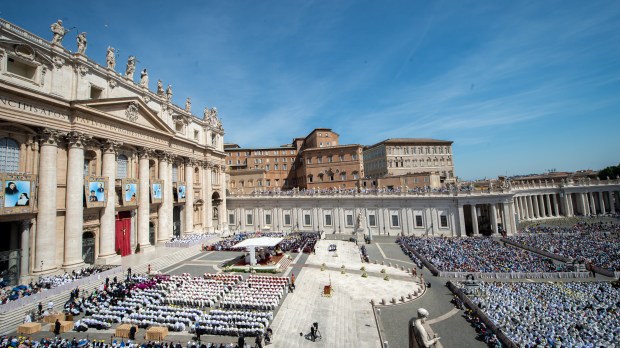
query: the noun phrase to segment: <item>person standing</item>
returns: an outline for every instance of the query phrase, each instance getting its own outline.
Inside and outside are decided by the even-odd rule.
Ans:
[[[238,347],[240,348],[244,348],[245,346],[245,340],[243,334],[240,334],[239,338],[238,339]]]
[[[60,333],[61,325],[59,319],[56,319],[54,326],[54,333],[57,337]]]
[[[255,339],[255,347],[258,348],[263,348],[262,341],[262,335],[259,333],[258,333]]]

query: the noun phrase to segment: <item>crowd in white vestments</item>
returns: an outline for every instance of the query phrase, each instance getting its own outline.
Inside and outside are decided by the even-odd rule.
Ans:
[[[202,234],[189,234],[178,237],[174,237],[164,244],[168,247],[186,247],[206,243],[210,241],[219,237],[219,235],[212,233],[206,233]]]
[[[488,237],[453,237],[449,238],[443,237],[401,237],[398,243],[405,243],[414,249],[436,267],[439,271],[456,272],[492,272],[496,273],[527,272],[549,272],[568,271],[567,265],[561,264],[555,264],[551,261],[539,255],[495,241]]]
[[[204,326],[202,333],[253,336],[265,334],[274,311],[287,291],[288,277],[250,275],[245,281],[240,274],[206,274],[202,277],[193,277],[188,274],[176,275],[160,275],[148,278],[143,275],[133,275],[124,281],[108,280],[102,288],[94,291],[88,296],[72,298],[71,305],[77,312],[86,314],[74,326],[75,331],[85,331],[89,329],[109,329],[113,325],[120,323],[132,324],[142,328],[153,326],[165,326],[171,331],[194,331],[196,327]]]
[[[555,283],[543,282],[539,283],[495,282],[493,283],[482,283],[478,295],[471,298],[494,323],[514,342],[523,347],[620,347],[620,290],[612,287],[609,283],[581,282]],[[463,287],[463,282],[457,286]]]

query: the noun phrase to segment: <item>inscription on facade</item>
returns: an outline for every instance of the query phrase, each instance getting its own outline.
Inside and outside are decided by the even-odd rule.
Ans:
[[[97,128],[109,130],[116,133],[126,135],[132,137],[139,138],[151,141],[160,144],[167,145],[167,140],[160,138],[147,134],[122,127],[114,124],[88,118],[81,116],[76,116],[74,122],[87,125],[92,126]]]
[[[48,117],[68,121],[70,116],[51,109],[37,106],[30,103],[12,99],[4,96],[0,96],[0,105],[8,107],[12,109],[24,111],[37,115],[42,115]]]

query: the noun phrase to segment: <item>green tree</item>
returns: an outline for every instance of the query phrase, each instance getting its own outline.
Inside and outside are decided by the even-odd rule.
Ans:
[[[610,179],[614,179],[618,176],[620,176],[620,164],[616,166],[610,166],[605,168],[600,171],[599,171],[598,175],[599,179],[604,180],[605,180],[609,177]]]

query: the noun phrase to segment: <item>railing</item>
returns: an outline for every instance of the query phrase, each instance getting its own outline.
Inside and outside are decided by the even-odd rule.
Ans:
[[[0,313],[6,313],[15,310],[20,307],[25,306],[44,301],[48,298],[69,290],[76,288],[102,278],[108,277],[118,273],[122,272],[122,268],[120,266],[76,280],[48,290],[42,290],[35,294],[12,301],[5,303],[7,304],[0,305]]]
[[[22,37],[24,37],[46,48],[51,48],[51,44],[47,41],[21,28],[16,26],[9,22],[5,20],[0,18],[0,23],[2,27],[6,30],[14,33]]]

